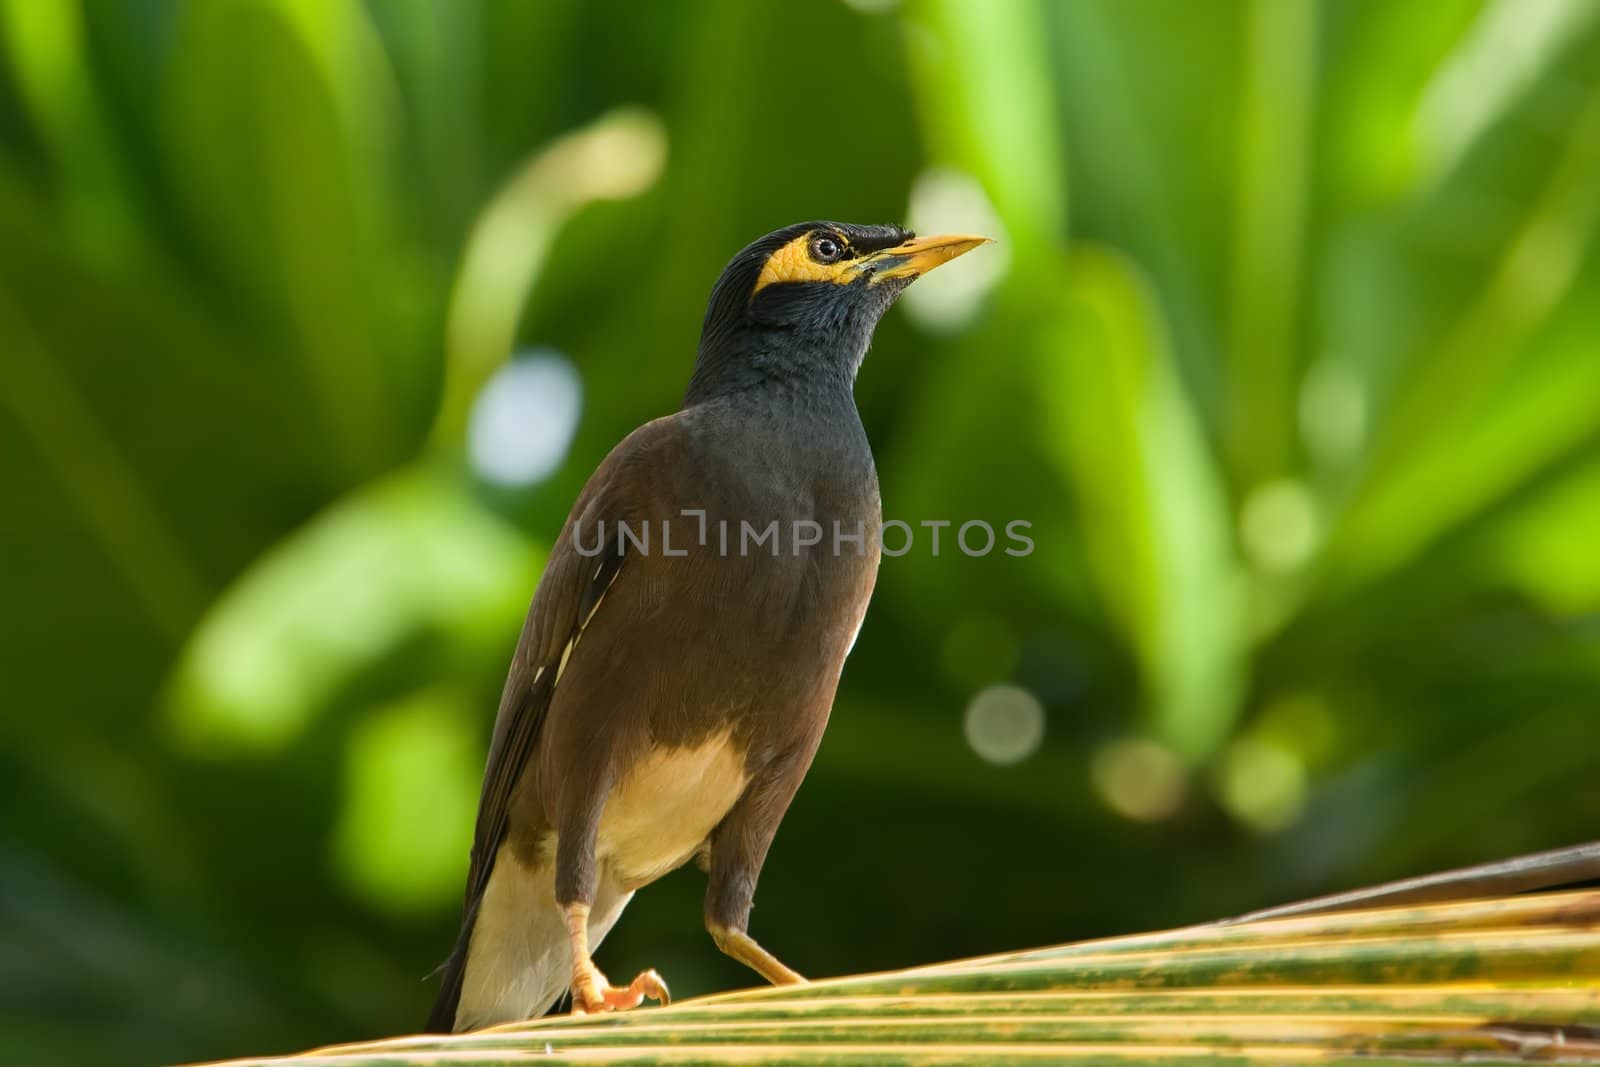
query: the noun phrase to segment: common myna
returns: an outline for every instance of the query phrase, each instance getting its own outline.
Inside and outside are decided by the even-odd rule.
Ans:
[[[429,1022],[431,1030],[465,1030],[544,1014],[570,989],[574,1012],[606,1012],[669,996],[660,976],[648,970],[623,987],[612,986],[590,957],[636,890],[694,858],[710,875],[703,920],[719,948],[775,984],[803,981],[746,933],[755,887],[767,850],[820,742],[843,665],[864,617],[879,563],[881,509],[874,462],[851,390],[879,319],[913,279],[985,241],[968,235],[919,238],[898,227],[811,222],[775,231],[736,254],[713,288],[682,409],[638,428],[605,458],[578,497],[537,588],[500,700],[480,800],[461,930]]]

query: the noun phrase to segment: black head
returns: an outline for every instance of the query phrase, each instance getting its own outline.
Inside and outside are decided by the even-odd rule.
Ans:
[[[789,226],[759,239],[737,254],[723,272],[712,292],[702,332],[697,364],[688,392],[688,403],[770,382],[851,384],[880,318],[905,288],[920,275],[989,240],[970,236],[920,238],[898,226],[854,225],[818,221]]]

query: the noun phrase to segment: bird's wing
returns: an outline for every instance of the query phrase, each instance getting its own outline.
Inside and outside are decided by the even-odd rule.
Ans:
[[[636,487],[650,484],[637,475],[673,432],[672,416],[646,424],[618,445],[590,478],[554,546],[530,608],[501,697],[483,781],[466,894],[469,910],[487,887],[496,852],[505,835],[511,796],[536,746],[557,683],[568,657],[626,562],[614,532],[616,521],[626,521],[641,513],[644,503]],[[573,539],[575,529],[582,532],[583,553]],[[599,537],[602,520],[607,536]],[[587,554],[598,542],[598,554]]]

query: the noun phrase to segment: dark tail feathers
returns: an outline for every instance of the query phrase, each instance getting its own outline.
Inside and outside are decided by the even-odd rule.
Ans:
[[[475,900],[466,908],[458,938],[449,956],[429,977],[442,973],[443,977],[441,987],[428,1017],[425,1032],[450,1033],[454,1030],[471,936],[477,915],[479,901]]]

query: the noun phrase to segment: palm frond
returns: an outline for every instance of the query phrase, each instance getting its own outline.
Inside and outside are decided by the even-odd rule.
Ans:
[[[1600,888],[1211,924],[874,974],[699,998],[663,1009],[587,1018],[564,1016],[455,1036],[422,1035],[323,1049],[299,1057],[238,1061],[233,1066],[314,1063],[340,1067],[437,1064],[588,1063],[928,1064],[933,1063],[1295,1063],[1600,1063]]]

